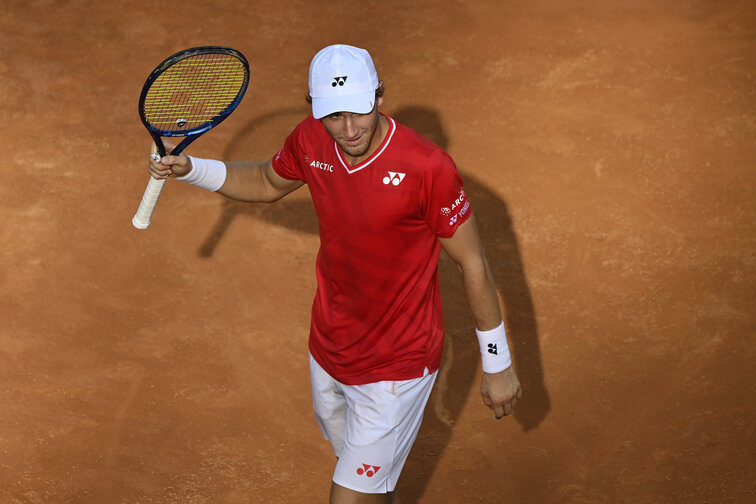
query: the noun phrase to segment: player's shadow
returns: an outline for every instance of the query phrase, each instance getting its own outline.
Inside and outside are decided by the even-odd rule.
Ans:
[[[307,198],[289,196],[273,204],[264,204],[241,202],[223,198],[221,214],[200,247],[198,253],[202,257],[211,257],[237,216],[250,216],[261,220],[305,233],[318,234],[318,223],[311,200]],[[251,159],[258,160],[269,159],[275,152],[250,152],[246,151],[241,157],[236,151],[239,145],[251,146],[260,145],[281,145],[284,139],[297,123],[309,113],[309,107],[302,106],[282,109],[260,116],[246,124],[227,146],[222,159]],[[296,193],[302,193],[301,189]]]
[[[523,397],[515,408],[514,418],[526,432],[537,428],[550,410],[550,402],[544,381],[535,311],[512,221],[506,203],[471,171],[459,166],[480,232],[481,237],[497,288],[504,303],[506,326],[508,330],[511,350],[523,391]],[[472,398],[480,404],[480,415],[493,416],[483,405],[479,393],[479,368],[480,356],[471,316],[458,270],[454,264],[442,253],[439,263],[439,270],[446,331],[444,358],[435,389],[431,396],[420,432],[410,455],[399,483],[403,503],[416,503],[425,492],[436,466],[451,438],[454,426],[468,398]],[[391,115],[399,122],[411,127],[447,151],[449,142],[436,111],[422,107],[407,107]]]
[[[537,428],[550,411],[550,400],[545,386],[535,312],[516,236],[506,203],[473,173],[460,166],[465,189],[470,199],[493,275],[506,310],[505,320],[510,338],[510,346],[524,395],[515,409],[514,418],[526,432]],[[446,335],[443,363],[426,411],[424,421],[398,485],[404,504],[417,503],[426,490],[439,460],[450,441],[454,426],[468,398],[479,400],[479,367],[480,357],[472,320],[457,267],[442,253],[439,265]],[[252,204],[225,200],[218,220],[197,252],[203,257],[211,256],[237,215],[249,216],[304,233],[318,234],[317,219],[310,199],[290,196],[272,205]],[[234,152],[235,146],[254,136],[260,144],[279,145],[289,130],[309,112],[307,108],[297,107],[271,113],[251,121],[229,145],[225,158],[237,158]],[[398,121],[416,130],[447,151],[449,142],[436,111],[422,107],[407,107],[390,114]],[[493,416],[480,402],[480,415]],[[261,135],[279,135],[262,139]]]

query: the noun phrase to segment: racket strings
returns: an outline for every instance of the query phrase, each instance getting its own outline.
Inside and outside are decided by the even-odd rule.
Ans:
[[[176,133],[191,130],[212,121],[222,115],[236,101],[244,87],[247,78],[246,69],[243,63],[235,57],[223,54],[203,54],[179,60],[163,72],[152,84],[145,97],[143,109],[146,120],[154,127],[163,131]]]

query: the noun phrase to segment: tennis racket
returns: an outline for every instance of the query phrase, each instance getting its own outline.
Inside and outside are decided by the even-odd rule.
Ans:
[[[249,65],[245,57],[235,49],[216,46],[205,46],[184,50],[169,57],[154,69],[144,84],[139,101],[140,118],[152,137],[156,147],[151,155],[157,160],[166,155],[162,137],[186,137],[172,150],[171,155],[178,155],[192,142],[227,118],[241,101],[249,83]],[[166,179],[159,180],[151,177],[132,223],[137,229],[145,229],[149,226],[154,209]]]

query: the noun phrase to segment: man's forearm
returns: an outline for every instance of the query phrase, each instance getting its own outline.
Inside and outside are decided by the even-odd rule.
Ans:
[[[465,291],[472,314],[477,328],[483,331],[494,329],[500,325],[502,318],[498,295],[487,262],[483,256],[480,261],[470,265],[459,265]]]
[[[227,173],[226,181],[218,192],[232,199],[250,202],[274,202],[303,185],[302,181],[284,179],[276,174],[272,166],[272,162],[268,160],[263,162],[241,161],[226,162]]]
[[[218,192],[229,198],[242,201],[255,202],[265,202],[270,201],[266,189],[266,185],[264,179],[264,168],[265,162],[239,161],[234,161],[230,162],[226,162],[227,174],[225,183]]]

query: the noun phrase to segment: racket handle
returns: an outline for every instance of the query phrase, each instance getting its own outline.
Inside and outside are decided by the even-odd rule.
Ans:
[[[145,191],[139,207],[132,221],[133,226],[138,229],[146,229],[150,224],[151,217],[163,187],[167,179],[156,179],[151,177]]]

